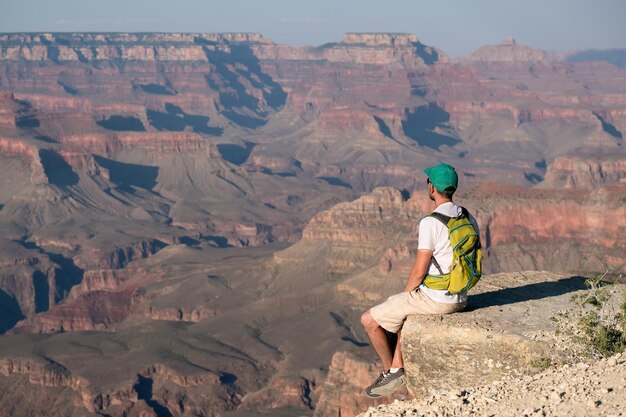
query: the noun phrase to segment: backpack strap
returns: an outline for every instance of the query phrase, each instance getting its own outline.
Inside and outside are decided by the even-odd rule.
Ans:
[[[436,212],[432,212],[428,217],[432,217],[438,220],[444,224],[447,228],[449,220],[453,218],[452,217],[444,215],[444,214]]]
[[[443,223],[446,227],[447,228],[448,227],[448,223],[449,221],[452,217],[444,215],[444,214],[436,212],[432,212],[428,217],[432,217],[438,220]],[[444,275],[442,269],[434,256],[431,256],[431,258],[432,262],[437,269],[441,275]]]

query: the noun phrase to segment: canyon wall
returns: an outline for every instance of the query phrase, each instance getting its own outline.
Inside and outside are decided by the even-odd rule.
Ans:
[[[626,195],[622,185],[583,190],[551,189],[527,189],[494,183],[459,192],[456,201],[470,210],[479,223],[482,244],[487,256],[485,263],[489,271],[541,270],[548,269],[566,272],[600,271],[624,272],[624,261],[620,254],[626,249],[626,242],[619,231],[626,227],[623,200]],[[332,242],[345,249],[339,257],[346,263],[358,259],[371,243],[379,251],[389,248],[379,260],[379,270],[386,272],[394,270],[398,264],[405,272],[415,252],[419,220],[434,208],[426,193],[418,192],[405,202],[399,190],[379,189],[372,194],[350,203],[343,203],[314,217],[304,229],[302,240]],[[585,255],[583,259],[573,256],[563,256],[555,260],[548,255],[557,249]],[[508,259],[504,254],[509,250],[527,254],[514,260]],[[538,246],[546,249],[538,253]]]
[[[424,168],[442,160],[457,166],[461,188],[455,199],[474,214],[480,225],[487,273],[539,269],[577,273],[624,272],[625,191],[626,71],[606,62],[572,62],[508,39],[453,62],[442,50],[423,44],[416,35],[392,33],[349,33],[337,42],[315,47],[281,46],[258,34],[0,33],[0,323],[3,387],[15,386],[41,394],[37,412],[53,406],[54,395],[73,405],[58,408],[68,415],[104,413],[111,415],[213,415],[235,409],[245,412],[277,407],[291,414],[352,415],[368,405],[358,394],[376,372],[357,314],[402,286],[415,257],[419,219],[433,209],[425,191]],[[28,404],[15,388],[0,401]],[[26,360],[14,347],[19,345],[34,349]],[[353,369],[358,378],[348,381],[344,375]]]

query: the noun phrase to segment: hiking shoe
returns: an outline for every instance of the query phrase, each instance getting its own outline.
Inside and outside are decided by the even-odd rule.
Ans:
[[[405,383],[404,378],[404,368],[399,368],[401,369],[394,373],[387,371],[383,371],[373,384],[365,389],[365,395],[370,398],[376,398],[392,394]]]

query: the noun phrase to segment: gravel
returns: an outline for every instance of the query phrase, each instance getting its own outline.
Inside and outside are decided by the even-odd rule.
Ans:
[[[358,417],[418,417],[489,416],[498,417],[513,416],[517,417],[552,416],[580,417],[587,416],[626,416],[626,352],[593,362],[580,362],[572,365],[552,366],[538,374],[518,377],[504,377],[500,380],[478,386],[432,393],[429,397],[410,400],[396,400],[390,404],[371,407]]]

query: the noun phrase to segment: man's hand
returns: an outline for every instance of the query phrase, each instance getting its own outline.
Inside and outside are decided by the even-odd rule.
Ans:
[[[429,250],[422,249],[417,251],[417,255],[415,263],[412,269],[410,274],[404,291],[408,292],[412,291],[421,284],[428,272],[428,269],[430,264],[433,251]]]

